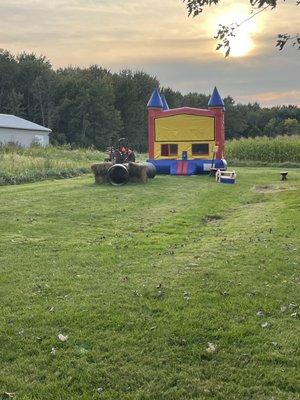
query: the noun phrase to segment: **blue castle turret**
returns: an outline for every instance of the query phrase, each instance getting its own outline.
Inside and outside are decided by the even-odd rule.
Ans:
[[[164,107],[163,101],[159,92],[158,89],[155,89],[152,94],[150,99],[147,105],[147,108],[163,109]]]
[[[208,103],[208,107],[213,108],[220,107],[224,108],[225,106],[223,101],[216,87],[215,87]]]
[[[161,97],[163,105],[163,110],[165,111],[169,110],[169,106],[164,95],[162,94],[161,93]]]

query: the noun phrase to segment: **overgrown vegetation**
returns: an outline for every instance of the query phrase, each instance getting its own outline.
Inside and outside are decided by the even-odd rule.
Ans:
[[[57,70],[53,69],[49,60],[44,57],[23,53],[16,57],[7,51],[0,50],[0,113],[14,114],[52,129],[51,144],[63,144],[68,143],[86,147],[94,146],[99,149],[104,149],[119,137],[126,137],[131,145],[140,152],[145,152],[147,148],[147,112],[146,105],[154,88],[161,86],[159,80],[141,71],[124,70],[119,73],[113,73],[100,66],[92,66],[88,68],[77,68],[69,67]],[[295,106],[287,106],[268,108],[262,108],[258,103],[248,104],[237,104],[230,95],[224,98],[226,110],[225,117],[226,139],[243,137],[268,136],[300,134],[300,108]],[[185,106],[207,108],[209,98],[208,94],[191,93],[183,94],[170,88],[161,88],[171,108]]]
[[[300,398],[297,390],[299,297],[297,271],[299,263],[299,210],[300,178],[298,170],[290,170],[287,182],[281,182],[278,170],[240,168],[236,185],[222,185],[207,176],[190,178],[158,176],[146,185],[128,185],[120,188],[94,185],[92,175],[69,180],[0,188],[0,266],[0,344],[0,393],[14,393],[17,400],[161,399],[167,400],[198,399],[208,400],[266,399],[295,400]]]
[[[292,164],[298,163],[300,166],[300,136],[281,136],[274,138],[265,137],[259,138],[234,140],[226,142],[226,158],[229,162],[240,161],[253,161],[273,164],[278,163],[288,163]]]
[[[47,179],[56,179],[74,177],[90,171],[90,165],[95,162],[103,161],[104,154],[94,149],[72,149],[68,146],[56,147],[50,146],[45,148],[36,146],[28,148],[23,148],[15,146],[2,146],[0,149],[0,185],[24,183]]]

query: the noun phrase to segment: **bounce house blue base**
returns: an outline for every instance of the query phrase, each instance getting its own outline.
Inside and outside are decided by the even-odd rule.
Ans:
[[[175,160],[177,159],[159,160],[149,159],[148,162],[152,163],[156,168],[158,174],[184,175],[188,176],[193,175],[205,174],[209,173],[211,168],[215,168],[223,170],[227,170],[227,163],[225,159],[209,160],[205,159],[189,160]]]

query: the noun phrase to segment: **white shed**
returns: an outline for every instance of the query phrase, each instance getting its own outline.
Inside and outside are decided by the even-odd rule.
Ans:
[[[27,147],[34,143],[38,143],[43,146],[49,145],[49,134],[51,133],[51,129],[45,127],[31,122],[27,120],[17,117],[13,115],[4,114],[0,114],[0,143],[4,144],[11,143],[15,143],[23,147]]]

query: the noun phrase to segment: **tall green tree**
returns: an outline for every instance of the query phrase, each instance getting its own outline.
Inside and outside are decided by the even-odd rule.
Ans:
[[[284,132],[288,135],[300,135],[300,122],[295,119],[294,119],[289,118],[284,121]]]
[[[21,117],[25,117],[26,116],[24,104],[24,98],[23,94],[19,93],[13,88],[8,95],[6,103],[6,105],[4,108],[5,113],[11,114],[14,115]]]
[[[18,72],[18,63],[15,58],[10,52],[6,50],[0,49],[0,112],[10,112],[8,104],[11,100],[12,92],[15,88]]]
[[[18,74],[16,83],[19,93],[22,93],[24,97],[24,106],[27,118],[30,120],[43,125],[49,125],[50,121],[50,111],[51,97],[53,96],[51,82],[53,71],[50,61],[43,56],[37,56],[31,52],[30,54],[22,53],[17,56],[18,68]]]
[[[179,91],[175,91],[168,87],[164,88],[163,87],[161,91],[163,95],[164,94],[165,97],[170,108],[177,108],[182,106],[183,102],[183,97],[184,97]]]
[[[182,102],[182,106],[185,106],[199,108],[207,108],[207,107],[209,100],[209,96],[202,94],[197,93],[193,92],[195,93],[189,93],[183,96]]]
[[[122,136],[127,138],[129,144],[139,151],[145,151],[147,148],[147,110],[146,106],[149,99],[154,88],[158,87],[159,83],[157,79],[141,71],[134,72],[129,70],[123,70],[118,74],[114,74],[113,78],[114,82],[115,98],[115,106],[120,112],[123,123],[123,128],[121,132]]]
[[[55,131],[65,134],[63,138],[61,133],[59,137],[70,143],[86,146],[94,146],[101,149],[105,148],[113,140],[118,136],[123,126],[119,111],[114,106],[115,99],[113,86],[111,77],[107,74],[101,75],[92,80],[90,75],[95,71],[81,70],[78,68],[68,68],[57,72],[56,94],[55,101],[56,105],[55,110]]]

